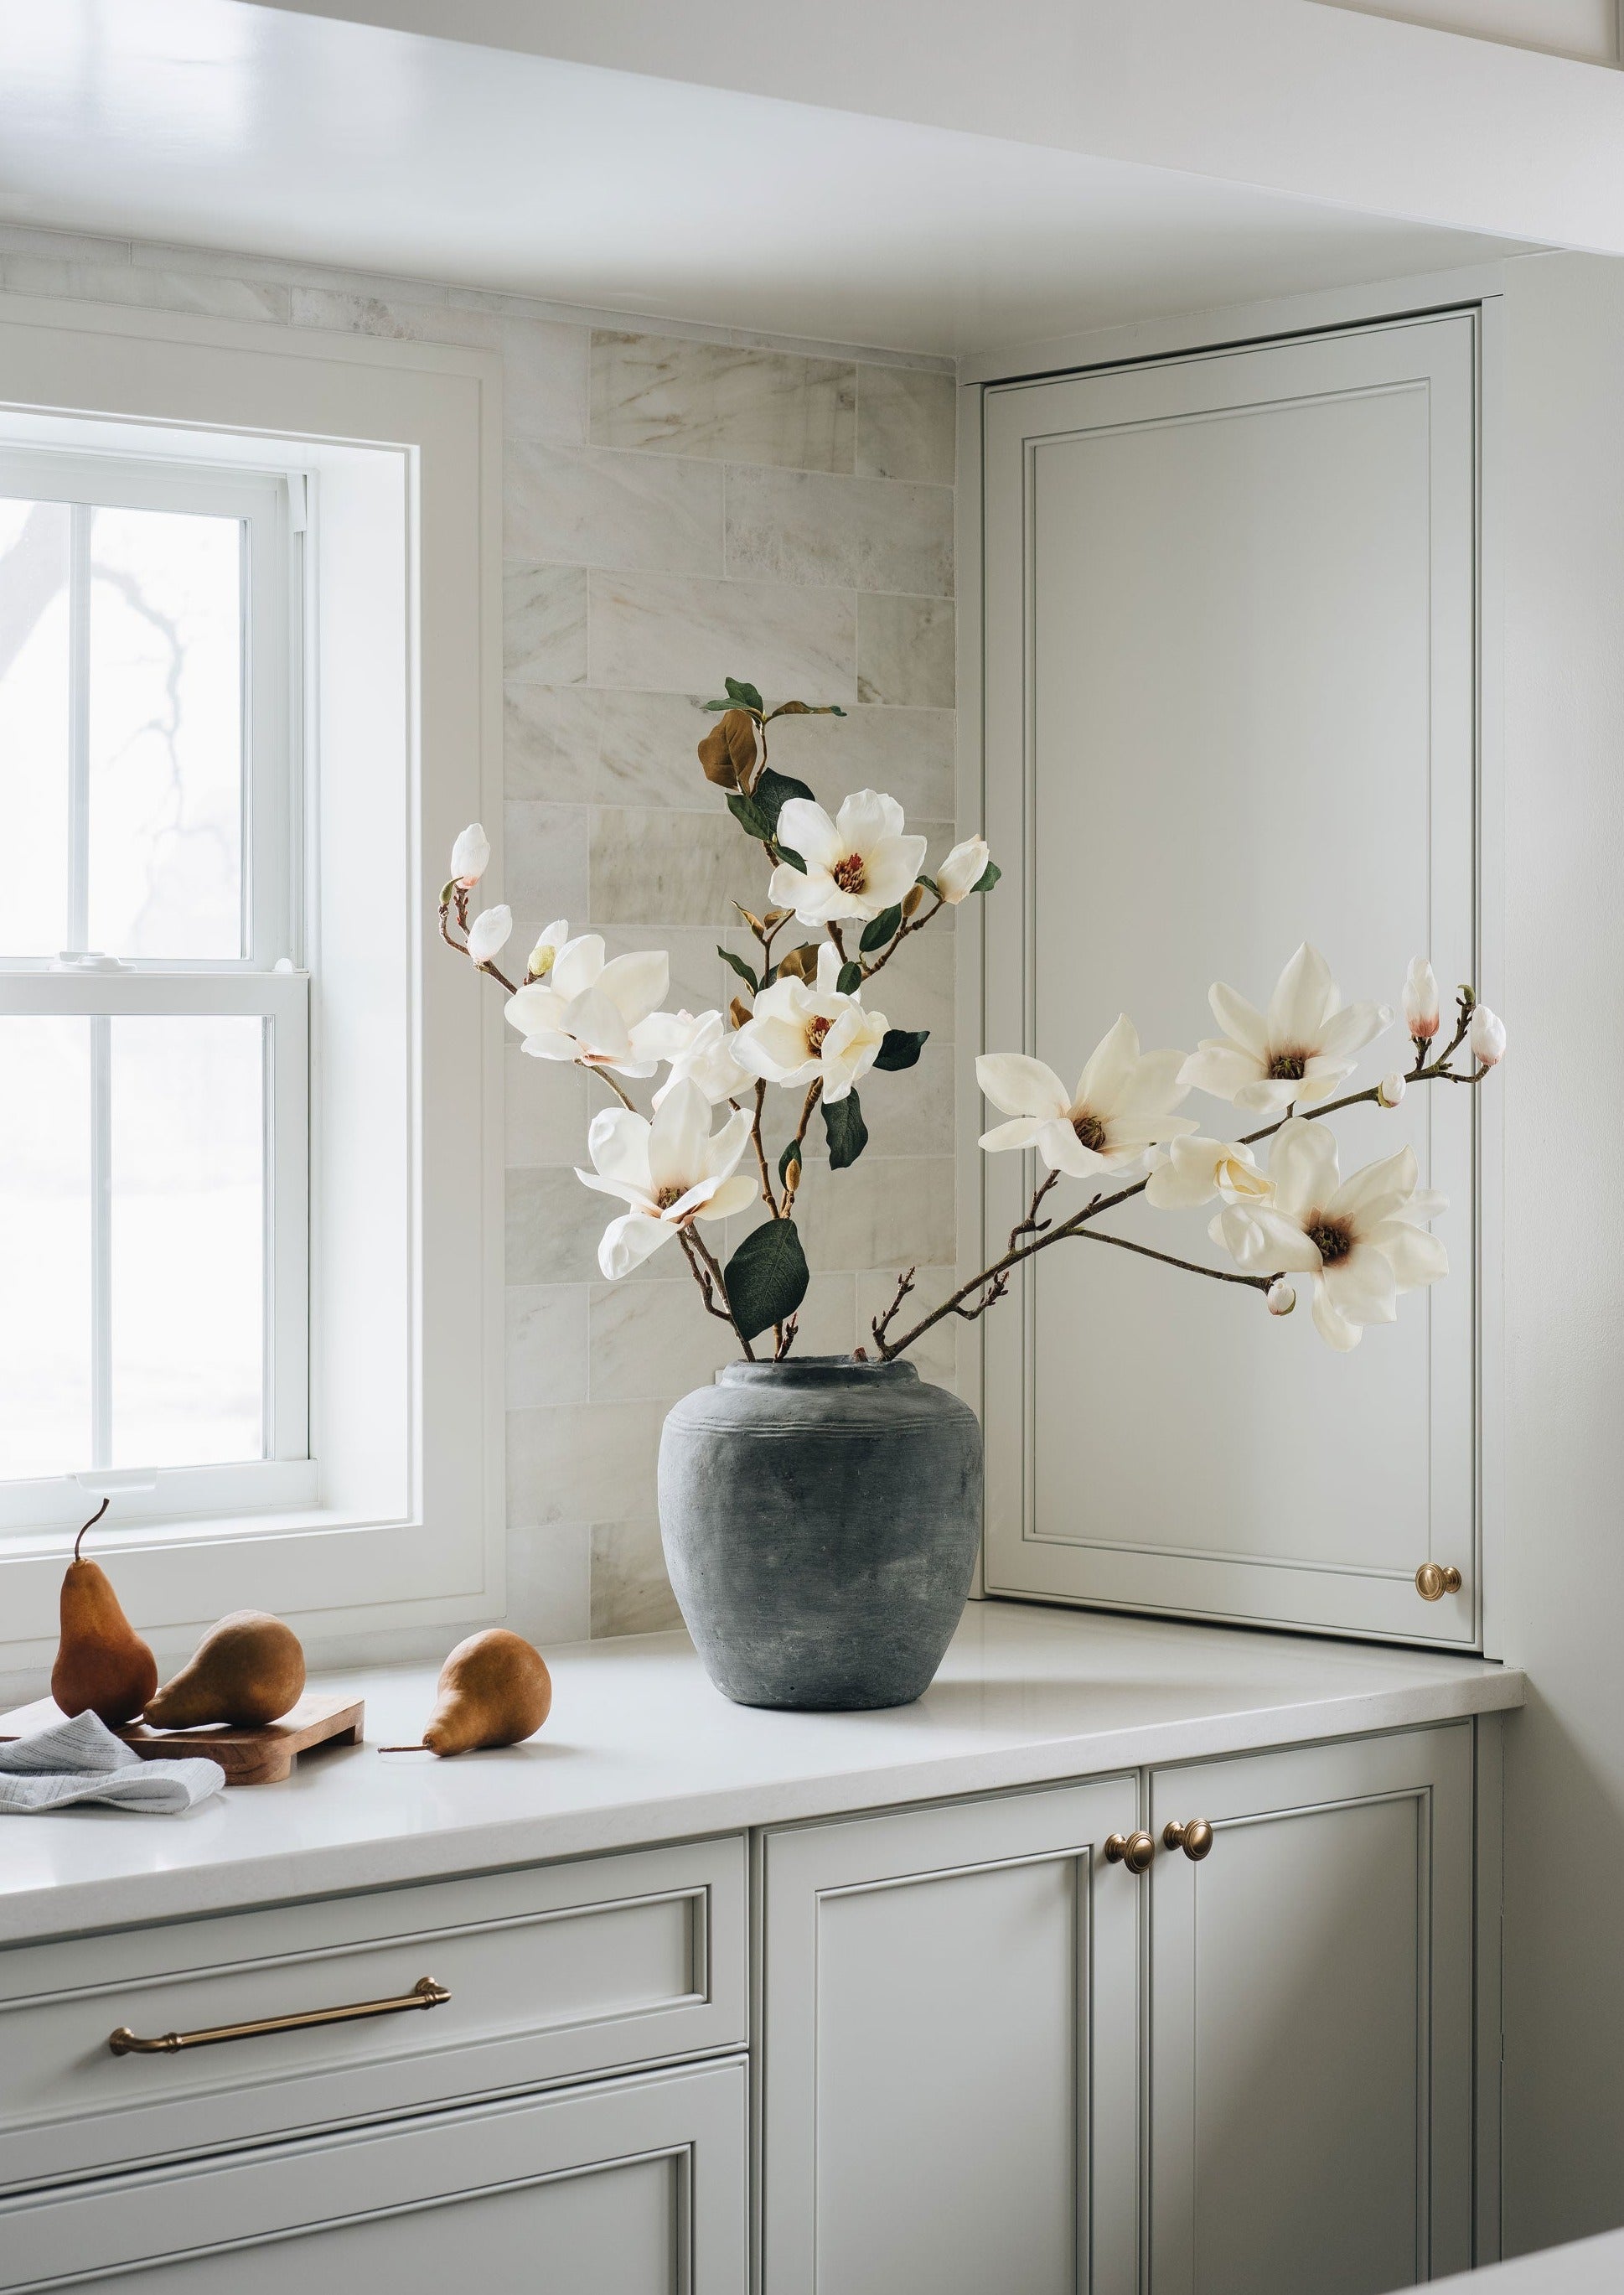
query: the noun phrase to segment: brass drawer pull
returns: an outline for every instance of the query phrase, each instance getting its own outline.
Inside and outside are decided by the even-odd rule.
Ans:
[[[1182,1849],[1184,1855],[1192,1862],[1201,1861],[1212,1851],[1214,1837],[1213,1828],[1208,1821],[1197,1817],[1186,1821],[1170,1821],[1163,1826],[1163,1843],[1170,1851]]]
[[[1123,1864],[1128,1870],[1136,1874],[1141,1874],[1150,1866],[1155,1853],[1155,1845],[1151,1834],[1137,1830],[1126,1836],[1115,1832],[1107,1837],[1104,1845],[1107,1862]]]
[[[109,2036],[108,2046],[114,2054],[167,2053],[268,2034],[349,2021],[390,2013],[432,2008],[450,2001],[450,1991],[430,1977],[424,1977],[404,1996],[284,2015],[189,2032],[170,2032],[153,2038],[139,2038],[127,2027],[119,2027]]]

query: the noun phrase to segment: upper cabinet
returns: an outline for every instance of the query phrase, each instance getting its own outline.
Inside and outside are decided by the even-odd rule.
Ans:
[[[1070,1082],[1122,1009],[1150,1049],[1216,1033],[1205,992],[1220,979],[1261,1007],[1301,940],[1322,949],[1345,1000],[1398,1002],[1408,960],[1430,953],[1444,987],[1478,976],[1478,315],[1474,311],[991,389],[984,408],[986,827],[1007,883],[987,907],[985,1045],[1034,1053]],[[1344,1172],[1412,1144],[1426,1186],[1444,1190],[1451,1277],[1342,1356],[1320,1341],[1306,1308],[1280,1323],[1250,1294],[1066,1243],[1031,1262],[1020,1303],[985,1324],[989,1590],[1471,1647],[1481,1629],[1476,1495],[1475,1093],[1436,1089],[1334,1118]],[[1138,1202],[1111,1220],[1115,1232],[1227,1266],[1205,1236],[1210,1211],[1158,1214]],[[985,1159],[986,1236],[997,1247],[1024,1211],[1034,1174],[1014,1155]],[[1401,1019],[1360,1058],[1359,1083],[1409,1063]],[[1182,1112],[1225,1137],[1264,1121],[1196,1094]],[[1415,1575],[1427,1561],[1460,1570],[1462,1591],[1424,1602]]]

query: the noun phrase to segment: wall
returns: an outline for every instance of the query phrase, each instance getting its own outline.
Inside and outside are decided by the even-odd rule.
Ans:
[[[1617,0],[1320,0],[1320,4],[1329,4],[1508,45],[1528,47],[1595,63],[1618,64],[1620,21]]]
[[[1514,1035],[1503,1074],[1506,1156],[1506,1655],[1530,1672],[1530,1705],[1507,1731],[1506,1966],[1506,2223],[1507,2252],[1522,2251],[1624,2222],[1624,1985],[1620,1945],[1624,1893],[1624,1540],[1620,1535],[1619,1404],[1624,1376],[1624,1195],[1618,1185],[1624,1086],[1610,1041],[1624,951],[1618,862],[1624,848],[1624,437],[1619,423],[1618,377],[1624,365],[1624,265],[1550,256],[1509,266],[1506,309],[1506,1011]]]
[[[367,280],[298,265],[0,225],[0,292],[90,298],[293,325],[494,346],[505,362],[505,896],[516,914],[515,952],[556,917],[603,933],[611,951],[660,945],[671,953],[673,1007],[723,1006],[739,984],[715,953],[719,940],[746,949],[732,900],[764,906],[766,870],[699,771],[693,747],[712,722],[697,708],[730,674],[755,680],[768,698],[842,702],[851,715],[775,728],[772,757],[829,803],[865,784],[893,792],[938,859],[952,838],[954,381],[936,363],[763,344],[696,327],[639,332],[636,322],[429,284]],[[514,1041],[507,1064],[510,1621],[542,1640],[649,1629],[675,1622],[655,1517],[654,1460],[664,1409],[727,1357],[730,1335],[705,1317],[680,1254],[670,1249],[620,1286],[598,1279],[596,1240],[615,1207],[575,1180],[590,1113],[608,1096],[580,1072],[526,1058]],[[918,1260],[927,1300],[954,1253],[951,942],[941,924],[898,959],[870,998],[894,1023],[933,1031],[920,1067],[863,1092],[872,1144],[859,1165],[833,1182],[809,1156],[802,1223],[814,1276],[800,1340],[806,1351],[848,1351],[892,1287],[887,1270]],[[952,1376],[951,1332],[918,1360],[925,1375]],[[371,1655],[420,1654],[403,1636]]]

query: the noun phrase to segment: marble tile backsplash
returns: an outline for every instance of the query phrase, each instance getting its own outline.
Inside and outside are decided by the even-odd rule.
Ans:
[[[848,717],[781,722],[772,756],[830,804],[863,785],[890,790],[939,859],[953,824],[955,386],[951,373],[885,355],[804,352],[714,329],[637,323],[442,284],[367,279],[300,264],[0,225],[0,291],[140,304],[300,328],[486,346],[501,353],[504,381],[504,884],[520,945],[554,917],[602,932],[610,950],[659,945],[671,955],[673,1006],[724,1007],[739,984],[716,947],[747,948],[731,902],[764,899],[763,869],[700,772],[693,749],[710,722],[698,706],[730,674],[753,678],[771,698],[842,702]],[[653,1630],[676,1621],[658,1545],[654,1466],[665,1409],[729,1356],[726,1335],[701,1313],[681,1256],[664,1253],[623,1285],[601,1280],[595,1250],[608,1209],[573,1177],[600,1090],[580,1072],[527,1058],[514,1042],[506,1054],[509,1618],[543,1640]],[[944,932],[899,957],[869,996],[895,1024],[933,1031],[921,1066],[864,1090],[871,1146],[853,1171],[830,1176],[815,1126],[802,1207],[812,1282],[801,1322],[805,1352],[848,1351],[890,1296],[897,1266],[918,1262],[917,1296],[927,1303],[948,1288],[954,1250],[951,948]],[[923,1376],[953,1378],[951,1325],[918,1357]]]

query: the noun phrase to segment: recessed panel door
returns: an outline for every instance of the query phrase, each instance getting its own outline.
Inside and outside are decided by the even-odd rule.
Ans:
[[[986,1049],[1036,1054],[1072,1087],[1094,1045],[1125,1011],[1148,1050],[1218,1035],[1208,985],[1222,980],[1261,1009],[1300,941],[1321,949],[1344,1000],[1398,1005],[1408,959],[1428,953],[1444,985],[1476,977],[1475,320],[1467,314],[992,391],[986,407],[987,828],[1005,878],[988,903]],[[1478,1637],[1474,1423],[1473,1092],[1439,1086],[1335,1118],[1344,1174],[1408,1143],[1450,1207],[1437,1221],[1452,1273],[1340,1355],[1313,1328],[1307,1279],[1289,1320],[1268,1317],[1259,1295],[1073,1241],[1045,1250],[986,1323],[989,1587],[1114,1605],[1468,1646]],[[1201,1209],[1162,1213],[1135,1202],[1104,1223],[1127,1239],[1232,1270]],[[1029,1151],[985,1158],[986,1245],[997,1255],[1041,1174]],[[1267,1120],[1198,1092],[1179,1110],[1208,1134],[1235,1139]],[[1400,1021],[1361,1056],[1351,1090],[1412,1058]],[[1414,1580],[1426,1561],[1460,1569],[1463,1589],[1429,1605]],[[1044,1216],[1081,1209],[1089,1190],[1069,1178],[1048,1198]]]

